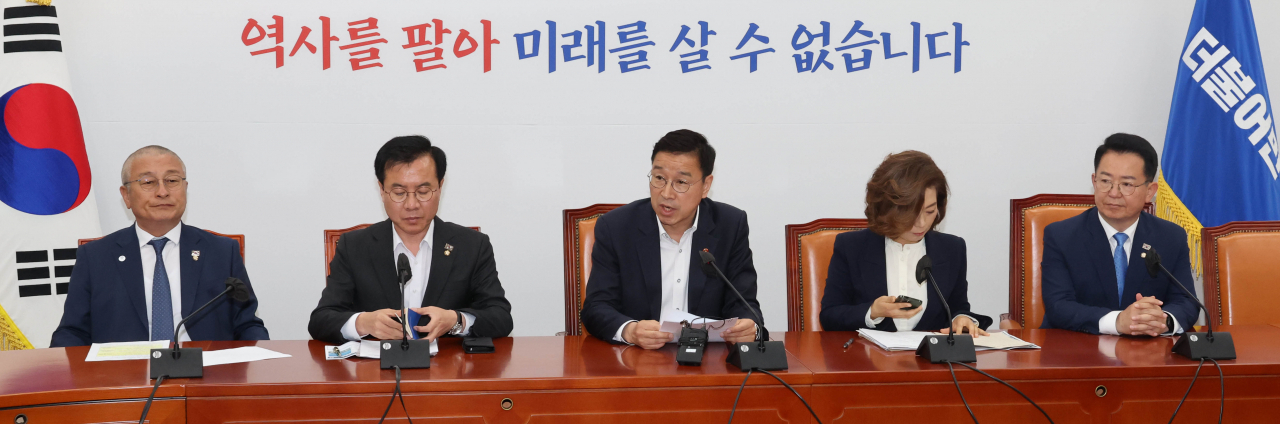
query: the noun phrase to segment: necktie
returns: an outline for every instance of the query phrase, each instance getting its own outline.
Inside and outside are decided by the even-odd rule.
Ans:
[[[163,249],[167,242],[167,238],[162,237],[151,240],[149,244],[155,249],[156,257],[153,279],[152,296],[152,309],[151,340],[170,340],[174,333],[170,284],[163,258]]]
[[[1123,306],[1125,301],[1124,297],[1125,289],[1125,278],[1128,262],[1125,252],[1124,245],[1129,236],[1124,233],[1117,233],[1112,237],[1117,241],[1117,245],[1113,255],[1114,264],[1118,283],[1118,297],[1120,305]]]

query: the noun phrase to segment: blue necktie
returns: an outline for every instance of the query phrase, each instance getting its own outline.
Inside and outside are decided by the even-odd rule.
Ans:
[[[167,238],[161,237],[152,240],[148,243],[155,249],[156,257],[153,279],[152,296],[152,309],[151,340],[169,340],[173,337],[174,327],[172,312],[172,304],[170,284],[163,259],[163,249],[167,242]]]
[[[1128,263],[1125,252],[1124,245],[1129,236],[1124,233],[1117,233],[1113,236],[1117,242],[1117,246],[1114,252],[1113,257],[1118,285],[1118,297],[1120,305],[1124,305],[1125,281],[1125,277]]]

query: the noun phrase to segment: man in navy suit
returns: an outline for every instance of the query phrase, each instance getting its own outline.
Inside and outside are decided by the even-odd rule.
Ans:
[[[1149,248],[1158,251],[1165,260],[1164,264],[1183,284],[1192,284],[1186,232],[1180,227],[1143,211],[1145,204],[1157,191],[1156,172],[1158,161],[1157,153],[1150,143],[1138,136],[1120,133],[1109,136],[1095,152],[1093,181],[1095,206],[1080,215],[1046,226],[1042,267],[1042,293],[1045,305],[1045,318],[1041,328],[1057,328],[1097,334],[1158,335],[1179,333],[1198,320],[1198,304],[1163,273],[1151,278],[1146,269],[1142,253]]]
[[[738,318],[737,324],[722,334],[726,341],[743,342],[756,340],[757,330],[754,315],[721,280],[703,273],[699,252],[706,249],[716,257],[717,264],[754,310],[760,308],[756,299],[756,274],[748,241],[747,216],[741,209],[706,198],[711,186],[715,152],[702,135],[690,130],[677,130],[667,134],[655,144],[651,157],[650,198],[638,200],[607,213],[597,221],[592,256],[592,266],[581,318],[587,331],[603,340],[636,345],[646,349],[657,349],[673,339],[673,334],[660,331],[660,320],[664,315],[686,313],[709,318]]]
[[[171,340],[175,331],[174,325],[224,290],[227,277],[235,277],[249,284],[238,242],[180,223],[186,204],[187,185],[185,165],[175,153],[161,146],[146,146],[130,155],[123,166],[120,192],[126,205],[135,214],[136,224],[79,247],[70,282],[62,320],[52,336],[51,347],[80,346],[94,343],[157,340]],[[268,333],[261,319],[256,317],[257,302],[250,287],[250,301],[239,304],[226,295],[176,330],[180,340],[267,340]]]

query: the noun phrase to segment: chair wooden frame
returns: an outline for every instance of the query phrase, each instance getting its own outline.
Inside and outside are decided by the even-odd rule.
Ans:
[[[225,234],[209,230],[203,230],[216,236],[230,238],[236,240],[239,244],[240,253],[243,261],[245,258],[245,235],[239,234]],[[93,241],[101,239],[103,237],[95,237],[97,238],[78,239],[78,245],[83,245]]]
[[[589,275],[582,275],[582,262],[591,259],[577,257],[579,243],[578,224],[584,220],[597,219],[604,214],[624,204],[595,204],[584,208],[576,209],[564,209],[563,216],[564,264],[565,322],[565,331],[557,334],[574,336],[586,334],[585,328],[580,319],[580,312],[585,293],[580,289]]]
[[[1224,325],[1223,308],[1221,304],[1219,269],[1217,249],[1219,239],[1226,236],[1243,232],[1259,232],[1280,233],[1280,221],[1242,221],[1228,223],[1220,226],[1203,228],[1201,232],[1202,256],[1204,263],[1204,271],[1203,280],[1205,311],[1206,319],[1216,319],[1214,325]]]
[[[1024,282],[1028,270],[1024,266],[1023,256],[1026,242],[1023,236],[1025,228],[1025,214],[1027,210],[1043,206],[1081,206],[1086,208],[1095,207],[1094,195],[1090,194],[1077,195],[1069,194],[1040,194],[1027,198],[1010,200],[1010,225],[1009,312],[1000,315],[1000,329],[1020,329],[1026,326],[1026,313],[1023,300],[1026,295]],[[1154,204],[1146,203],[1144,210],[1149,213],[1154,213]]]
[[[348,232],[366,228],[374,224],[360,224],[344,229],[330,229],[324,230],[325,256],[325,271],[326,278],[330,273],[330,264],[334,255],[335,255],[338,241],[342,235]],[[481,227],[467,227],[479,232]]]
[[[785,226],[787,277],[787,297],[788,331],[803,331],[805,298],[804,281],[801,265],[802,259],[800,242],[803,237],[822,231],[853,231],[867,228],[869,222],[865,219],[825,218],[816,220],[803,224],[791,224]],[[809,299],[813,302],[821,302],[821,299]]]

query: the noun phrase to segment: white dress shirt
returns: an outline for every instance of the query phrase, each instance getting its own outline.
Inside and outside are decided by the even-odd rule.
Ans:
[[[1111,256],[1113,257],[1118,244],[1114,236],[1118,233],[1123,233],[1128,236],[1123,246],[1126,263],[1132,252],[1136,230],[1138,224],[1137,220],[1124,231],[1117,230],[1108,223],[1099,212],[1098,216],[1103,228],[1109,243]],[[1100,318],[1098,325],[1100,334],[1116,335],[1120,334],[1117,328],[1117,323],[1120,311],[1113,311]],[[1182,329],[1176,318],[1167,312],[1165,312],[1166,316],[1173,317],[1174,326],[1165,335],[1180,333]],[[1118,290],[1118,287],[1112,287],[1111,290]],[[1121,303],[1126,300],[1120,299]],[[1126,285],[1131,282],[1126,281]]]
[[[923,311],[928,305],[928,287],[924,284],[920,284],[915,278],[915,269],[919,261],[926,253],[926,245],[923,239],[917,243],[911,244],[901,244],[885,236],[885,246],[887,294],[894,297],[901,295],[912,297],[921,301],[920,312],[909,318],[893,318],[896,328],[900,331],[912,331],[923,316]],[[867,326],[873,328],[883,321],[884,317],[872,319],[870,308],[865,319]]]
[[[927,282],[921,283],[916,280],[915,275],[916,266],[921,258],[927,254],[926,244],[923,238],[919,243],[909,244],[901,244],[885,236],[885,246],[887,295],[895,297],[902,295],[908,296],[921,301],[920,312],[909,318],[904,319],[894,318],[895,327],[899,331],[913,331],[924,315],[924,311],[928,305],[928,295],[930,288]],[[882,322],[884,317],[872,319],[870,307],[864,321],[868,327],[873,328]],[[978,321],[969,315],[957,314],[957,316],[966,316],[976,324]],[[921,331],[936,331],[939,329],[925,329]]]
[[[435,226],[432,222],[420,243],[417,256],[410,251],[394,228],[392,232],[393,238],[393,264],[398,268],[398,257],[403,254],[408,257],[412,276],[409,281],[405,283],[403,303],[403,308],[420,308],[425,295],[432,261],[432,244]],[[360,340],[364,336],[357,332],[355,323],[357,318],[361,313],[357,313],[349,318],[341,330],[342,335],[349,340]],[[461,312],[465,320],[462,335],[467,335],[475,320],[473,315],[465,312]]]
[[[698,226],[701,211],[697,211],[692,226],[684,232],[679,241],[672,238],[655,214],[659,231],[659,239],[661,267],[662,300],[660,312],[662,316],[666,316],[670,312],[688,312],[688,287],[691,253],[683,253],[692,249],[692,240]],[[627,324],[637,321],[631,320],[622,324],[616,332],[614,340],[626,343],[622,335]]]
[[[181,270],[180,259],[180,240],[182,224],[177,225],[167,233],[160,236],[154,236],[143,230],[135,224],[135,229],[138,237],[143,278],[146,310],[149,331],[152,321],[153,283],[157,257],[155,250],[149,243],[154,239],[165,236],[168,240],[162,250],[163,261],[170,286],[172,319],[172,323],[176,324],[182,320]],[[185,325],[177,330],[178,341],[191,341],[190,336],[186,333]]]

